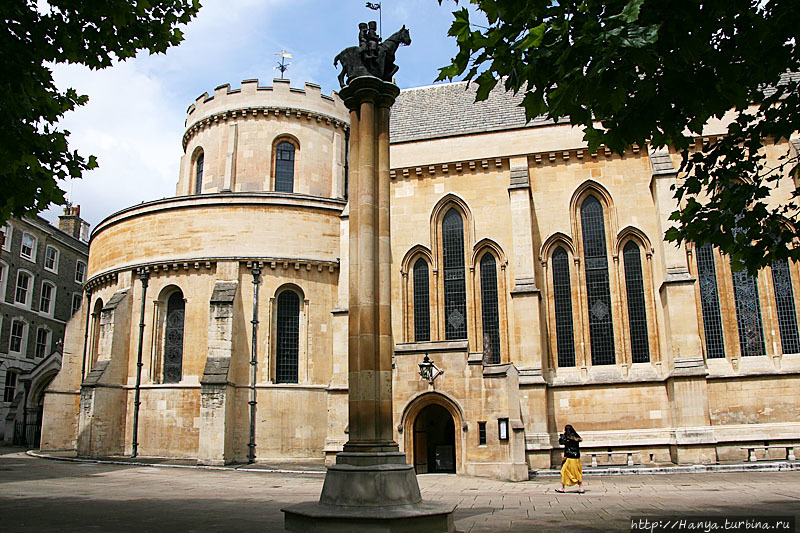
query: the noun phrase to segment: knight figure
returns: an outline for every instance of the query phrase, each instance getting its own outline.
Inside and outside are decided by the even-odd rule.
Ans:
[[[343,69],[339,76],[340,84],[345,87],[345,77],[348,81],[360,76],[372,76],[377,77],[384,81],[392,82],[392,76],[397,72],[398,68],[394,63],[396,49],[401,45],[407,45],[411,42],[408,30],[404,26],[383,42],[378,34],[376,21],[371,21],[367,23],[359,23],[358,46],[348,47],[335,57],[334,64],[342,63]]]

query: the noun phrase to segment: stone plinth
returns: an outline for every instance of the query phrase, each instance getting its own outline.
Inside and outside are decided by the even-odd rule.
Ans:
[[[454,531],[453,505],[422,502],[415,473],[393,438],[392,379],[391,282],[389,125],[390,108],[399,93],[397,86],[374,77],[364,76],[355,79],[339,93],[350,111],[351,123],[349,221],[348,397],[349,439],[328,471],[319,501],[300,504],[284,509],[286,530],[294,531]]]

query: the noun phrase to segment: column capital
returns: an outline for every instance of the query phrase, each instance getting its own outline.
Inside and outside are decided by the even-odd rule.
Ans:
[[[357,111],[363,102],[370,102],[381,107],[391,107],[399,94],[400,90],[395,84],[384,81],[376,77],[370,76],[361,76],[354,79],[346,86],[342,88],[339,94],[347,108],[351,111]]]

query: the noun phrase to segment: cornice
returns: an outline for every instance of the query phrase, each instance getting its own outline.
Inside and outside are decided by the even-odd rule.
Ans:
[[[219,111],[199,119],[187,127],[182,139],[182,145],[184,152],[191,138],[203,129],[231,120],[245,119],[249,116],[255,119],[259,117],[266,118],[272,114],[276,117],[283,115],[289,118],[295,117],[298,121],[304,118],[308,121],[314,120],[318,123],[324,122],[328,125],[345,130],[349,130],[349,124],[331,115],[316,111],[296,107],[268,105],[269,106],[255,106],[241,107]]]

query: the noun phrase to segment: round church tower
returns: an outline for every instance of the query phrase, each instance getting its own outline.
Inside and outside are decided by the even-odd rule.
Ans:
[[[290,88],[289,80],[275,80],[272,87],[260,87],[257,80],[245,80],[238,90],[222,84],[211,96],[203,94],[188,109],[176,196],[129,207],[102,220],[92,235],[86,288],[90,296],[83,325],[87,341],[81,371],[72,376],[82,393],[76,445],[81,454],[91,456],[136,452],[140,455],[197,458],[200,462],[214,464],[258,458],[319,457],[329,435],[329,397],[334,370],[334,333],[338,328],[341,216],[346,203],[348,111],[336,94],[324,96],[317,85],[306,84],[304,89]],[[141,355],[141,379],[137,386],[137,361]]]

